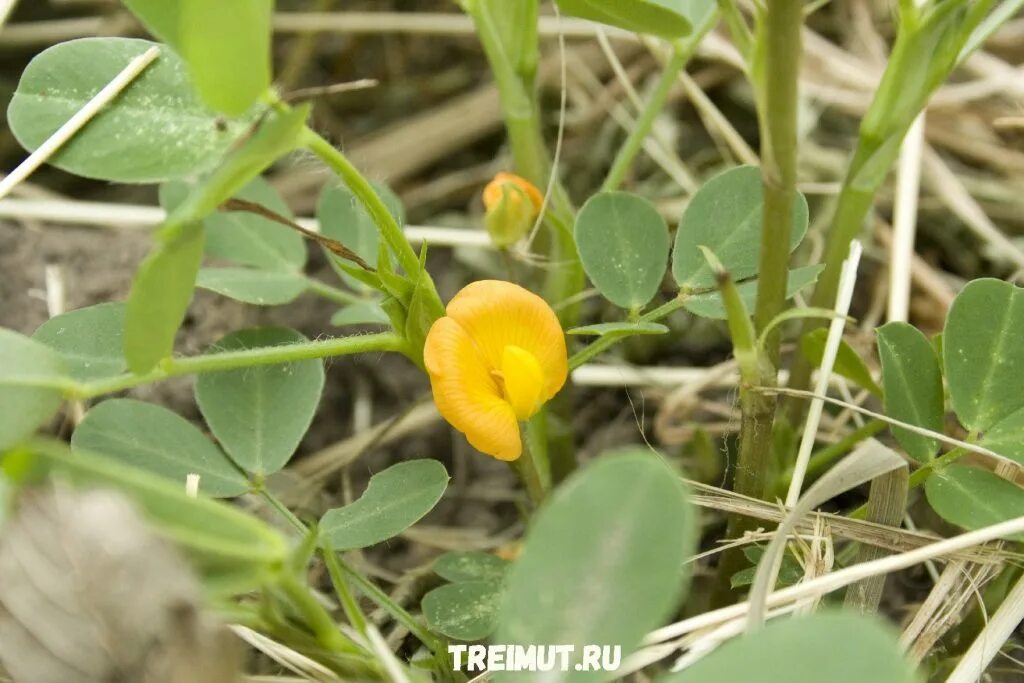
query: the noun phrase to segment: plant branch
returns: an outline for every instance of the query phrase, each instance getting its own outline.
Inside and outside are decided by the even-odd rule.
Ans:
[[[368,352],[404,352],[405,340],[393,333],[372,334],[311,341],[284,345],[205,354],[191,357],[166,359],[151,371],[139,375],[128,373],[109,378],[63,387],[68,399],[82,400],[164,380],[172,377],[264,365],[269,365],[316,358],[324,358]]]
[[[799,0],[775,0],[765,5],[758,19],[758,29],[752,73],[758,95],[758,111],[762,136],[761,150],[764,209],[761,240],[758,293],[754,316],[755,331],[764,331],[783,310],[788,274],[790,237],[796,192],[797,154],[798,79],[802,47],[803,3]],[[764,500],[771,490],[770,465],[777,397],[752,390],[753,383],[746,379],[740,389],[741,417],[740,444],[733,491]],[[765,343],[758,351],[759,385],[776,386],[781,333],[776,329],[765,334]],[[735,549],[724,554],[718,569],[716,601],[725,602],[731,599],[731,576],[743,566],[745,561],[741,552]],[[729,520],[727,537],[738,538],[752,526],[749,519],[734,515]]]

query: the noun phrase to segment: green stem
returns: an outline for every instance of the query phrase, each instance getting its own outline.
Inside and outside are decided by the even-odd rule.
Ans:
[[[330,546],[329,541],[323,540],[322,554],[333,586],[348,620],[359,633],[365,635],[367,631],[367,619],[354,596],[342,571],[337,555]]]
[[[679,72],[683,70],[707,32],[718,22],[718,12],[709,12],[704,21],[694,28],[693,32],[685,38],[673,42],[670,56],[657,82],[636,122],[617,154],[601,187],[602,193],[618,189],[624,179],[627,172],[649,134],[657,117],[662,111],[677,80]]]
[[[759,286],[754,318],[756,332],[763,331],[784,308],[788,272],[790,236],[796,192],[797,166],[798,80],[802,46],[803,2],[799,0],[773,0],[760,11],[753,76],[758,96],[758,111],[762,137],[761,149],[764,208],[759,265]],[[752,391],[746,383],[740,390],[741,418],[740,443],[733,488],[739,494],[766,500],[772,484],[770,473],[772,439],[777,403],[776,395]],[[769,387],[776,384],[781,334],[776,330],[766,335],[765,344],[758,352],[758,384]],[[741,551],[736,550],[724,553],[718,569],[714,602],[724,603],[732,600],[731,576],[746,563]],[[738,538],[753,526],[752,520],[734,514],[728,521],[727,538]]]
[[[279,585],[295,606],[302,614],[304,619],[319,641],[328,650],[334,652],[363,653],[361,649],[349,641],[339,629],[334,621],[324,608],[310,593],[306,586],[302,585],[290,572],[283,572],[280,579]]]
[[[302,534],[306,534],[310,531],[307,526],[281,501],[261,484],[260,485],[258,491],[262,498],[276,510],[279,514]]]
[[[342,152],[317,133],[307,128],[304,132],[306,147],[332,169],[360,201],[364,205],[380,231],[382,237],[397,259],[407,276],[414,279],[420,272],[419,258],[404,235],[402,228],[369,182],[348,159]]]
[[[546,495],[546,488],[543,480],[528,444],[524,443],[522,454],[518,459],[510,463],[521,479],[526,489],[530,499],[535,508],[539,507]]]
[[[386,611],[433,652],[436,656],[444,658],[447,662],[447,651],[445,643],[434,636],[426,629],[407,611],[371,581],[351,567],[339,556],[337,560],[337,566],[369,599]]]
[[[358,632],[365,634],[367,621],[342,574],[336,555],[330,546],[329,540],[321,539],[322,546],[321,551],[333,585],[349,621]],[[259,492],[266,501],[285,519],[303,534],[309,534],[309,529],[288,507],[269,491],[261,486]]]
[[[277,364],[309,359],[339,356],[365,352],[384,351],[404,351],[404,339],[393,333],[374,334],[310,341],[271,347],[227,351],[182,358],[167,358],[151,371],[140,375],[126,374],[90,382],[79,383],[64,388],[67,398],[81,400],[115,392],[177,376],[219,371],[253,366]]]
[[[615,334],[607,334],[600,337],[572,355],[569,360],[569,370],[575,369],[631,335]],[[657,322],[684,306],[689,294],[681,291],[674,299],[639,317],[637,322]]]

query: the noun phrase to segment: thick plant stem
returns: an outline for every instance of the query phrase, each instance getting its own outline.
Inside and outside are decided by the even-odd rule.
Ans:
[[[776,0],[768,4],[759,19],[756,62],[753,70],[759,96],[759,115],[762,133],[762,173],[764,192],[764,211],[761,241],[758,295],[754,317],[755,328],[760,334],[784,308],[789,259],[789,246],[796,189],[797,155],[798,79],[802,45],[803,3],[799,0]],[[762,392],[752,392],[745,381],[740,389],[741,423],[739,452],[733,488],[738,494],[765,499],[771,490],[770,462],[777,398]],[[759,354],[760,386],[776,385],[780,338],[777,329],[767,335]],[[715,600],[723,602],[731,599],[730,577],[745,565],[742,553],[737,550],[724,553],[719,569]],[[730,539],[742,536],[752,525],[749,519],[734,515],[729,521],[727,535]]]
[[[301,360],[339,356],[365,352],[404,351],[405,341],[393,332],[376,334],[303,342],[271,347],[257,348],[206,354],[190,357],[165,359],[152,371],[139,375],[129,373],[91,382],[79,383],[64,388],[67,397],[80,400],[115,392],[177,376],[291,362]]]

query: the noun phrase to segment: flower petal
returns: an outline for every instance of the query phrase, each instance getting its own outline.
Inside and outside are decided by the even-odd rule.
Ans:
[[[434,399],[440,413],[454,428],[465,434],[471,445],[483,452],[501,460],[515,460],[521,455],[522,445],[518,422],[511,406],[502,397],[496,380],[474,342],[462,326],[450,317],[443,317],[434,322],[427,336],[424,352],[424,360],[430,378]]]
[[[518,420],[524,421],[535,415],[541,404],[540,398],[545,386],[543,371],[535,357],[520,347],[513,345],[508,345],[504,348],[501,371],[503,379],[505,400],[510,404]]]
[[[567,351],[563,331],[554,312],[542,298],[515,284],[503,281],[485,280],[472,283],[460,291],[448,304],[447,315],[458,323],[475,343],[487,366],[496,370],[501,368],[505,346],[516,345],[534,356],[542,369],[545,381],[541,401],[547,401],[561,389],[568,375]]]

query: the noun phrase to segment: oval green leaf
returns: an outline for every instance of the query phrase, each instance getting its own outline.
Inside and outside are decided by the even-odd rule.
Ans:
[[[318,199],[316,211],[320,232],[326,236],[341,242],[372,266],[378,265],[380,238],[377,226],[365,207],[348,188],[331,184],[324,187]],[[396,194],[383,184],[371,183],[392,215],[401,224],[405,223],[404,208]],[[344,270],[333,255],[325,249],[325,255],[343,281],[358,291],[368,291],[370,287]]]
[[[647,304],[657,292],[666,270],[669,250],[669,233],[667,224],[652,204],[643,198],[624,192],[609,192],[596,195],[589,199],[580,211],[575,222],[574,235],[584,269],[602,295],[613,303],[624,308],[636,308]]]
[[[658,335],[668,333],[670,329],[666,326],[658,323],[644,322],[609,322],[579,327],[568,330],[566,334],[585,336],[601,336],[610,335],[623,336],[646,335]]]
[[[1011,413],[1024,406],[1024,344],[1019,343],[1024,335],[1024,291],[1009,283],[993,279],[979,279],[968,283],[954,300],[947,317],[943,337],[944,364],[953,408],[961,422],[968,429],[983,432]]]
[[[423,597],[421,604],[424,617],[432,629],[448,637],[465,641],[476,641],[486,639],[495,630],[501,599],[501,583],[493,580],[481,580],[447,584],[432,590]]]
[[[259,475],[266,475],[278,471],[287,464],[309,427],[319,402],[324,382],[323,363],[318,358],[292,362],[201,374],[195,385],[196,401],[210,429],[234,462],[248,472]],[[286,345],[307,340],[304,336],[293,330],[281,328],[263,328],[238,331],[225,336],[209,350],[213,352]]]
[[[443,554],[436,559],[433,566],[435,573],[447,580],[453,582],[491,580],[498,581],[503,579],[510,565],[509,561],[490,553],[475,551],[461,552],[452,551]]]
[[[713,178],[702,186],[689,202],[678,226],[673,254],[672,272],[677,283],[682,289],[700,289],[716,287],[715,275],[698,248],[702,246],[709,248],[720,260],[733,279],[739,281],[757,274],[759,266],[760,239],[763,216],[763,189],[760,169],[752,166],[742,166],[727,171]],[[794,201],[793,222],[790,237],[790,252],[800,244],[808,229],[808,209],[806,199],[798,192]]]
[[[85,381],[114,376],[127,371],[127,365],[123,350],[123,338],[125,307],[124,303],[104,303],[67,312],[54,317],[42,324],[32,335],[34,339],[58,351],[65,360],[70,375],[76,380]]]
[[[656,679],[658,683],[722,683],[736,681],[772,683],[915,683],[919,680],[911,662],[904,657],[898,645],[898,634],[880,620],[851,613],[825,612],[803,617],[781,618],[772,621],[762,630],[735,638],[689,667],[677,673],[664,675]]]
[[[726,314],[720,293],[717,290],[688,296],[685,301],[684,308],[695,315],[702,317],[722,320],[726,319]],[[823,268],[823,265],[810,265],[794,269],[789,272],[786,294],[787,299],[792,298],[795,294],[816,281]],[[750,280],[736,285],[741,298],[748,310],[753,310],[756,304],[758,280]]]
[[[942,376],[934,349],[925,335],[911,325],[901,322],[891,322],[877,329],[878,350],[881,362],[885,412],[889,417],[940,433],[944,426],[944,400]],[[936,439],[893,427],[893,435],[911,458],[919,462],[931,461],[938,449],[939,443]]]
[[[1020,409],[1001,420],[982,436],[980,443],[993,451],[1024,465],[1024,409]]]
[[[679,38],[691,33],[691,23],[685,10],[688,0],[556,0],[559,7],[566,14],[616,27],[632,32],[652,35],[668,39]]]
[[[235,300],[250,304],[266,306],[279,305],[291,302],[306,290],[308,281],[301,273],[261,270],[250,268],[204,268],[199,271],[196,286],[218,293]]]
[[[638,645],[643,635],[674,611],[690,570],[685,560],[694,552],[697,538],[696,515],[688,500],[684,482],[657,455],[642,449],[631,449],[601,457],[565,481],[533,519],[520,557],[510,570],[495,642],[524,645],[544,643],[577,645],[577,657],[583,644],[621,646],[624,658]],[[571,670],[546,674],[547,681],[602,680],[601,672],[579,672]]]
[[[73,434],[71,442],[73,450],[99,453],[142,470],[146,470],[184,487],[188,474],[200,475],[199,492],[214,497],[235,497],[251,489],[249,481],[227,456],[186,419],[163,407],[131,399],[112,399],[100,403],[88,412]]]
[[[1024,516],[1024,491],[1014,483],[1002,478],[990,471],[958,464],[953,464],[932,474],[926,481],[925,489],[928,502],[939,516],[951,523],[969,530],[976,529]],[[1024,540],[1024,534],[1020,534],[1014,540]]]
[[[0,450],[8,448],[29,436],[41,425],[51,418],[61,405],[63,399],[60,385],[68,380],[68,372],[64,359],[55,350],[44,344],[7,329],[0,328],[0,386]]]
[[[372,476],[366,490],[358,500],[347,506],[330,510],[321,518],[320,531],[335,551],[367,547],[396,536],[426,515],[438,502],[446,489],[449,477],[443,465],[436,460],[420,459],[394,465]]]
[[[204,231],[197,225],[193,225],[174,238],[159,243],[143,262],[135,276],[126,309],[123,345],[124,355],[132,372],[143,373],[151,369],[157,362],[171,354],[176,333],[184,318],[193,294],[195,282],[203,255]]]
[[[80,176],[125,183],[150,183],[189,176],[213,168],[251,123],[248,119],[222,120],[195,95],[181,59],[165,47],[159,57],[112,102],[56,153],[48,163]],[[145,40],[108,37],[88,38],[59,43],[36,56],[23,73],[8,110],[8,122],[15,137],[27,149],[34,151],[132,60],[156,44]]]

